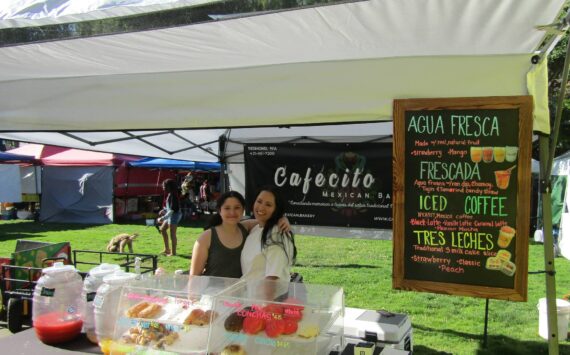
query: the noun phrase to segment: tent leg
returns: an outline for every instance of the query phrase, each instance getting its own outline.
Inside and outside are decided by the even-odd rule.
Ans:
[[[487,348],[488,340],[488,323],[489,303],[489,298],[486,298],[485,309],[485,314],[484,329],[483,348]]]
[[[541,193],[542,199],[543,221],[544,249],[546,288],[548,331],[549,336],[548,341],[549,355],[558,355],[559,351],[556,303],[556,292],[554,256],[554,248],[552,230],[551,192],[550,189],[550,176],[546,176],[543,162],[547,162],[549,154],[549,141],[547,136],[539,136],[541,163],[541,181],[542,189]]]
[[[229,180],[227,168],[226,155],[226,145],[228,140],[226,134],[229,134],[229,131],[224,134],[220,135],[218,140],[219,146],[219,161],[221,164],[220,170],[221,188],[222,193],[229,191]]]

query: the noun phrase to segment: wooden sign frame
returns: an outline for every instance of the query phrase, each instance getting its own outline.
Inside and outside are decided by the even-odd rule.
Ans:
[[[509,96],[507,97],[474,97],[458,98],[410,99],[394,100],[393,188],[393,288],[398,289],[486,298],[502,299],[513,301],[527,301],[528,253],[529,226],[530,214],[532,118],[533,105],[531,96]],[[514,207],[516,214],[516,243],[514,247],[514,263],[517,267],[514,276],[514,287],[510,288],[483,285],[465,284],[461,282],[430,281],[429,271],[423,280],[406,278],[406,225],[407,221],[405,207],[406,191],[414,187],[405,186],[406,178],[406,140],[409,135],[406,131],[406,114],[415,111],[438,113],[445,115],[447,111],[476,110],[514,110],[518,110],[518,147],[516,203]],[[415,239],[408,236],[408,244],[413,245]],[[420,265],[415,271],[424,275]],[[502,140],[497,139],[498,146]]]

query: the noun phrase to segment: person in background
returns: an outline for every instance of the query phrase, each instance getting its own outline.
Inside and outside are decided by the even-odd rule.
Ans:
[[[180,195],[181,202],[181,206],[184,218],[189,217],[193,219],[197,216],[197,208],[195,204],[194,181],[194,177],[190,171],[185,177],[181,185],[181,197]]]
[[[201,209],[205,212],[209,212],[209,203],[210,191],[208,183],[208,179],[204,180],[199,190],[199,200]]]
[[[177,184],[173,179],[167,179],[163,181],[163,190],[166,195],[163,209],[159,213],[158,223],[160,224],[160,231],[162,235],[164,244],[164,250],[160,253],[169,256],[176,255],[177,240],[177,236],[176,234],[178,225],[183,216],[180,207],[180,203]],[[169,246],[169,241],[168,230],[170,230],[170,238],[172,249]]]
[[[264,186],[258,190],[252,209],[257,223],[250,231],[242,250],[241,259],[241,268],[245,279],[249,280],[264,279],[277,280],[290,282],[290,269],[296,258],[297,252],[292,232],[281,232],[278,226],[278,221],[285,216],[286,203],[275,186]]]

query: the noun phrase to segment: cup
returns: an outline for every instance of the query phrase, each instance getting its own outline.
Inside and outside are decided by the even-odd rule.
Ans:
[[[518,147],[514,146],[506,146],[506,156],[505,158],[507,162],[514,162],[517,158],[518,151]]]
[[[492,162],[493,160],[493,147],[483,147],[482,149],[483,157],[483,161],[486,163]]]
[[[482,148],[480,147],[470,147],[470,157],[472,162],[474,163],[478,163],[481,161],[482,157]]]
[[[499,247],[503,248],[507,248],[510,244],[516,233],[515,229],[511,227],[507,226],[502,226],[499,233],[498,242]]]
[[[495,175],[497,188],[504,190],[508,189],[511,174],[511,170],[497,170],[496,172],[495,170]]]
[[[493,154],[495,162],[502,163],[500,162],[504,162],[506,153],[506,148],[504,147],[493,147]]]

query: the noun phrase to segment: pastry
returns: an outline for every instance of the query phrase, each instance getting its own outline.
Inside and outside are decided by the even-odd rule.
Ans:
[[[156,317],[160,312],[162,308],[159,304],[151,303],[148,306],[140,311],[137,316],[138,318],[142,318],[151,319]]]
[[[246,353],[244,349],[241,345],[235,344],[231,344],[229,345],[228,345],[222,350],[221,355],[246,355]]]
[[[239,332],[242,330],[243,326],[244,317],[240,316],[236,311],[228,316],[224,322],[224,326],[227,331],[235,332]]]
[[[207,323],[205,320],[205,313],[202,309],[196,308],[191,311],[184,321],[184,324],[188,325],[192,324],[195,325],[203,325]]]
[[[299,337],[306,338],[311,338],[316,337],[319,333],[319,327],[316,325],[307,325],[300,327],[297,334]]]
[[[247,334],[252,335],[256,334],[265,329],[265,320],[261,318],[246,317],[243,322],[243,331]]]
[[[134,305],[135,306],[130,307],[126,312],[127,317],[138,317],[139,312],[140,312],[144,309],[150,305],[150,303],[145,301]]]
[[[206,312],[205,310],[204,319],[206,320],[207,324],[214,321],[217,318],[218,314],[217,312],[211,310],[207,310]]]

